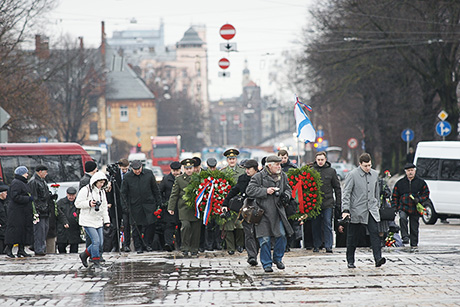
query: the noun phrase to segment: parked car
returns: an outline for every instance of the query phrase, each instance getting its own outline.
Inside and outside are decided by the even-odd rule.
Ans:
[[[331,167],[335,169],[337,173],[339,180],[344,180],[346,176],[349,172],[355,168],[352,164],[345,163],[341,163],[337,162],[338,163],[331,163]]]
[[[151,164],[151,160],[147,160],[146,165],[145,163],[145,168],[150,169],[153,173],[157,182],[161,182],[164,176],[164,175],[160,166],[154,166]]]

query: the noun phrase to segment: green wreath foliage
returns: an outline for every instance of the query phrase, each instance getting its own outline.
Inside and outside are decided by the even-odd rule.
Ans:
[[[287,174],[289,184],[292,189],[301,188],[304,204],[302,209],[299,200],[299,192],[293,193],[298,204],[297,213],[289,217],[291,219],[297,219],[314,218],[320,214],[321,210],[321,206],[323,199],[323,192],[321,191],[322,183],[320,173],[313,168],[307,165],[300,168],[291,168]]]
[[[186,204],[195,210],[196,207],[195,200],[199,192],[204,185],[211,180],[215,179],[214,185],[213,198],[211,202],[211,210],[210,217],[216,220],[218,224],[222,224],[223,222],[219,215],[222,213],[222,204],[231,189],[236,183],[232,176],[225,172],[217,170],[212,171],[204,170],[199,173],[194,173],[188,186],[184,189],[185,193],[182,198],[186,201]],[[201,213],[202,213],[204,209],[209,196],[210,186],[206,188],[205,196],[198,207]],[[203,219],[203,215],[204,214],[200,214],[200,218]]]

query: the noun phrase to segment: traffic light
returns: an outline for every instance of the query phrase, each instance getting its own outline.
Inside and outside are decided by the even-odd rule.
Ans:
[[[314,146],[315,148],[322,147],[323,138],[321,137],[317,137],[316,142],[315,141]]]
[[[141,143],[139,142],[137,143],[136,152],[139,153],[141,152]]]

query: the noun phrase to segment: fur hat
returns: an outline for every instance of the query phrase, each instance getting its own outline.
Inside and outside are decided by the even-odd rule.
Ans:
[[[27,173],[28,173],[28,171],[27,167],[24,166],[20,166],[16,168],[14,172],[16,174],[22,176]]]

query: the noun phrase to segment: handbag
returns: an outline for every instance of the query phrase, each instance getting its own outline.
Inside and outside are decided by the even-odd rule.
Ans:
[[[396,208],[394,207],[383,207],[379,209],[380,219],[382,221],[393,221],[395,217],[396,212]]]
[[[297,213],[298,204],[295,199],[293,199],[291,198],[289,202],[285,208],[286,215],[288,218],[293,215]]]
[[[232,211],[239,212],[243,206],[244,198],[241,194],[238,194],[230,199],[229,202],[229,209]]]
[[[240,212],[243,218],[247,223],[252,224],[256,224],[260,223],[261,220],[264,213],[264,210],[257,206],[255,200],[250,198],[246,198],[243,203],[243,205]]]

